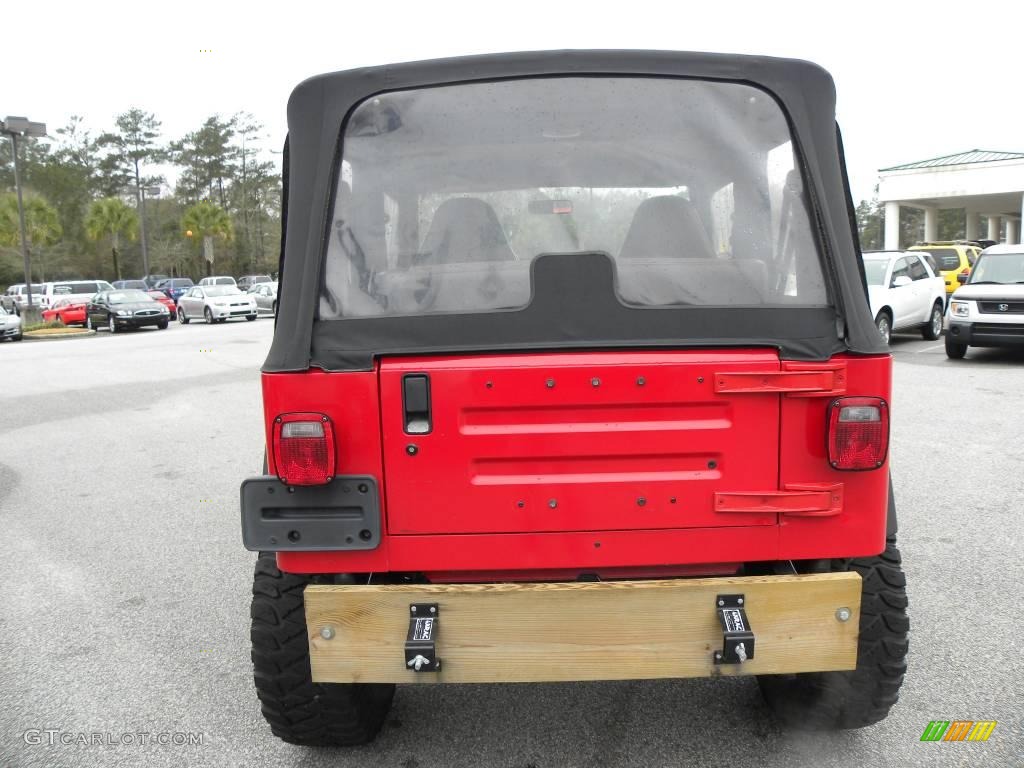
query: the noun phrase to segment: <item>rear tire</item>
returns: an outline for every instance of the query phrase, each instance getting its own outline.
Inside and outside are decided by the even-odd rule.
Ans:
[[[857,571],[863,579],[857,662],[853,671],[803,673],[792,675],[760,675],[758,681],[765,699],[782,725],[797,730],[828,730],[861,728],[883,720],[897,700],[906,670],[909,622],[907,615],[906,581],[895,536],[888,536],[884,553],[878,556],[833,562],[837,571]]]
[[[941,302],[936,302],[929,317],[929,321],[922,327],[922,336],[924,340],[932,341],[937,340],[941,337],[943,322],[943,307]]]
[[[263,714],[275,736],[288,743],[310,746],[347,746],[367,743],[375,737],[383,724],[391,705],[395,688],[394,684],[321,684],[312,682],[304,611],[303,590],[310,580],[307,576],[283,573],[277,568],[275,554],[263,552],[257,559],[253,588],[251,638],[255,685]]]
[[[875,323],[884,343],[889,346],[892,329],[892,317],[885,311],[881,311],[875,319]]]
[[[968,346],[967,344],[952,341],[948,334],[945,340],[945,350],[948,358],[958,360],[963,358],[966,354]]]

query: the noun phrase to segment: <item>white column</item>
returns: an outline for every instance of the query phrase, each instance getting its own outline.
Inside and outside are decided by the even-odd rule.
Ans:
[[[900,216],[900,206],[898,202],[886,202],[885,206],[884,225],[884,248],[887,250],[899,250],[900,228],[899,220]]]
[[[987,215],[987,239],[994,241],[998,241],[999,237],[1000,221],[1000,217],[993,215]]]
[[[1019,241],[1019,222],[1015,219],[1007,218],[1006,223],[1006,238],[1005,242],[1008,244],[1017,244]]]
[[[968,210],[964,212],[966,217],[965,228],[965,238],[968,240],[976,240],[979,235],[979,217],[977,213]]]
[[[925,223],[924,227],[925,231],[924,236],[926,241],[933,242],[938,239],[938,210],[934,207],[924,207]]]

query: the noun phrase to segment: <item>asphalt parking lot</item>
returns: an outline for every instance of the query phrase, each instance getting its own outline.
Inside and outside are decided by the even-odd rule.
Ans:
[[[263,451],[258,370],[272,333],[271,320],[211,326],[200,324],[81,339],[0,345],[0,519],[7,550],[0,567],[0,766],[392,766],[396,768],[612,766],[1020,766],[1024,748],[1019,688],[1024,679],[1019,590],[1024,582],[1024,540],[1019,506],[1024,498],[1024,354],[972,349],[964,361],[948,362],[941,343],[896,335],[892,457],[912,622],[910,669],[900,702],[886,722],[862,731],[814,735],[782,733],[772,722],[752,679],[529,685],[400,688],[388,723],[375,744],[347,751],[299,749],[274,740],[260,715],[250,678],[248,616],[253,556],[240,545],[237,484],[259,470]],[[202,744],[47,744],[45,730],[102,735],[200,733]],[[929,720],[998,720],[987,743],[921,743],[920,737]]]

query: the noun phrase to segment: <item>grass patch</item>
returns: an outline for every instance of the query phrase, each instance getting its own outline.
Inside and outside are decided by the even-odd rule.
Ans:
[[[23,331],[26,332],[40,331],[54,329],[64,329],[66,326],[58,320],[52,320],[44,322],[26,325],[23,326]]]
[[[23,335],[27,338],[34,338],[69,335],[84,335],[90,332],[81,327],[46,324],[40,324],[33,329],[23,331]]]

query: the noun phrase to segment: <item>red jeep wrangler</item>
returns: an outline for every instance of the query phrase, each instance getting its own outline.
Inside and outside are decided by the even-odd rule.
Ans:
[[[908,624],[888,465],[891,360],[870,315],[834,109],[834,82],[810,63],[768,58],[663,52],[573,51],[486,56],[370,68],[315,77],[298,86],[289,101],[279,308],[273,343],[262,373],[267,453],[265,474],[242,483],[243,543],[258,552],[252,608],[252,655],[262,712],[279,738],[298,744],[359,744],[375,737],[399,683],[517,682],[754,675],[782,723],[805,728],[856,728],[880,721],[895,702],[904,675]]]

